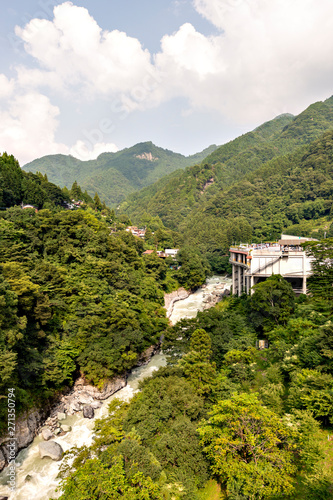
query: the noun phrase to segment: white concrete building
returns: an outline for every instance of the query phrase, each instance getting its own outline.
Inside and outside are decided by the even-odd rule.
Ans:
[[[300,244],[314,239],[287,235],[282,235],[279,242],[272,244],[262,244],[242,245],[230,248],[230,262],[232,265],[232,289],[233,293],[239,296],[243,293],[250,294],[252,286],[266,279],[273,274],[281,274],[286,280],[290,282],[296,294],[304,293],[305,295],[307,290],[306,285],[307,277],[311,275],[311,264],[312,258],[307,256]]]
[[[180,249],[165,249],[164,254],[165,252],[166,257],[171,257],[175,258],[179,250]]]

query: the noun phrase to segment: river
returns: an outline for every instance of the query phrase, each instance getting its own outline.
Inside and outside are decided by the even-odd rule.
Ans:
[[[11,500],[46,500],[59,497],[61,493],[55,493],[58,484],[57,475],[61,464],[48,458],[40,459],[38,445],[43,439],[38,435],[31,444],[19,453],[16,459],[17,468],[15,492],[11,493],[7,485],[8,481],[8,469],[4,469],[0,475],[0,495],[6,496]],[[223,282],[226,288],[230,288],[230,279],[218,276],[213,276],[207,280],[205,288],[201,288],[187,298],[175,303],[169,320],[174,324],[182,318],[191,318],[196,316],[197,312],[204,309],[204,302],[209,294]],[[117,398],[128,402],[138,390],[139,381],[148,376],[160,367],[166,365],[166,360],[164,354],[156,354],[147,365],[133,369],[129,376],[127,386],[119,391],[103,402],[102,408],[95,410],[95,418],[100,418],[107,414],[108,405],[111,400]],[[93,440],[94,419],[84,419],[81,412],[68,417],[61,423],[72,426],[72,431],[62,436],[58,436],[54,439],[60,444],[65,452],[74,446],[80,447],[84,445],[89,446]],[[29,481],[26,476],[30,476]]]

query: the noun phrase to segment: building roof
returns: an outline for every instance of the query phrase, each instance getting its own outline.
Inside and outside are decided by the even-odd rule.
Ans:
[[[319,241],[313,238],[303,237],[291,235],[286,235],[282,234],[280,239],[278,243],[281,245],[287,245],[296,246],[308,241]]]

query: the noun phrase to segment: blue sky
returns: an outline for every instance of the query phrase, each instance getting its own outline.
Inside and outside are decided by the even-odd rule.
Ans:
[[[84,159],[94,158],[103,151],[115,151],[142,141],[153,141],[156,145],[186,154],[192,154],[214,143],[221,144],[284,112],[298,113],[311,103],[332,96],[333,57],[333,0],[193,0],[139,0],[80,0],[69,2],[53,0],[13,0],[2,8],[0,23],[1,62],[0,79],[0,150],[14,154],[22,164],[47,154],[64,153]]]

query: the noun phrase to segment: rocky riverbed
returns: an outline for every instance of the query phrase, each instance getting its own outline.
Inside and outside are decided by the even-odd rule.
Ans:
[[[127,373],[111,380],[106,381],[102,389],[100,390],[90,384],[82,377],[78,378],[75,382],[74,386],[66,393],[60,396],[59,400],[52,405],[42,408],[29,410],[29,413],[25,413],[16,420],[15,434],[16,442],[16,454],[21,450],[27,447],[39,433],[46,442],[56,436],[62,436],[71,430],[69,426],[63,425],[62,420],[81,411],[85,418],[93,418],[95,410],[102,406],[101,402],[120,390],[126,386],[127,382]],[[8,463],[9,453],[8,444],[10,440],[10,435],[4,435],[1,440],[0,445],[0,473]],[[148,364],[151,359],[158,351],[160,346],[151,346],[140,355],[136,366],[142,366]]]

